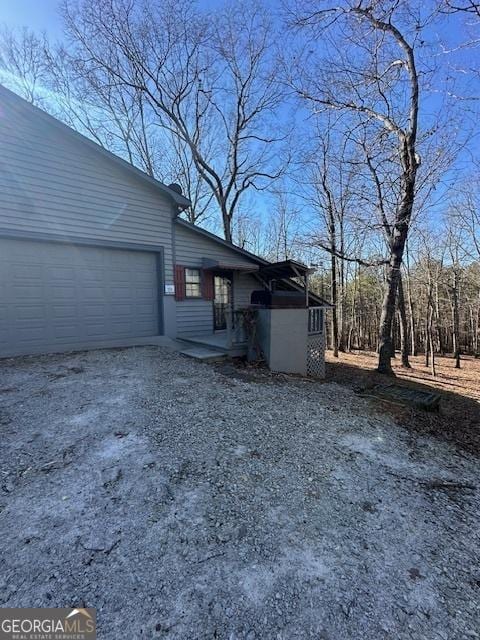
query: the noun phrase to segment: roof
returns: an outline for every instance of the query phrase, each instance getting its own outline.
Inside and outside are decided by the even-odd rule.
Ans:
[[[295,260],[286,260],[280,262],[272,263],[262,267],[259,272],[261,276],[270,279],[279,279],[297,277],[304,277],[309,274],[314,272],[315,270]]]
[[[28,110],[36,117],[40,117],[66,134],[92,149],[112,162],[134,174],[134,175],[157,189],[182,209],[187,208],[191,203],[189,199],[161,182],[150,176],[125,160],[107,150],[92,140],[81,134],[51,115],[39,108],[33,105],[15,93],[0,84],[0,100],[4,100],[17,101],[24,109]]]
[[[210,258],[202,258],[202,269],[207,270],[213,270],[236,271],[247,273],[258,272],[259,268],[259,265],[253,264],[250,265],[245,263],[241,264],[236,264],[235,262],[225,261],[214,260]]]
[[[208,231],[181,218],[176,217],[175,221],[177,224],[203,236],[217,243],[222,245],[244,257],[248,258],[260,265],[266,265],[270,264],[268,261],[231,243]]]

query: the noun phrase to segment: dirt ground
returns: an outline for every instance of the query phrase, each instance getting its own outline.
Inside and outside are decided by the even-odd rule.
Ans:
[[[419,383],[430,386],[438,391],[452,393],[469,398],[480,401],[480,358],[475,358],[471,356],[461,356],[461,369],[455,369],[455,362],[451,356],[436,356],[436,377],[431,376],[430,367],[425,367],[425,359],[423,355],[409,358],[412,368],[408,369],[401,366],[400,358],[398,355],[392,362],[395,375],[402,380]],[[377,364],[377,355],[372,352],[359,351],[351,353],[340,353],[338,360],[334,358],[331,351],[327,351],[326,358],[328,363],[333,364],[337,363],[373,372]]]
[[[0,606],[21,607],[87,606],[97,608],[98,639],[247,640],[388,640],[458,640],[480,637],[480,541],[479,460],[474,450],[431,425],[413,426],[398,413],[358,395],[358,377],[340,384],[273,375],[229,364],[214,366],[197,363],[157,346],[0,361]]]
[[[377,357],[373,352],[340,353],[337,360],[331,351],[326,351],[327,378],[366,395],[374,385],[394,383],[411,388],[426,391],[434,391],[441,397],[439,414],[430,414],[422,410],[377,400],[373,402],[380,410],[388,412],[403,427],[431,435],[450,442],[458,448],[472,452],[480,456],[480,360],[472,357],[462,356],[461,369],[455,369],[452,357],[436,357],[437,375],[433,378],[429,368],[425,367],[423,356],[410,357],[411,369],[402,368],[399,356],[392,361],[395,376],[395,380],[376,373]]]

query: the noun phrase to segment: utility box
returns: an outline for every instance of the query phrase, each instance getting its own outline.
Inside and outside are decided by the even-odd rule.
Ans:
[[[291,373],[303,375],[307,375],[308,310],[305,308],[262,308],[257,310],[257,339],[270,369],[275,372]]]
[[[262,353],[270,369],[275,372],[291,373],[323,379],[325,375],[325,332],[324,307],[294,308],[256,308],[256,342]]]

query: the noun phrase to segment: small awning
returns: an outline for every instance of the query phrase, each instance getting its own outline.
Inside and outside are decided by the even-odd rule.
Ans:
[[[208,258],[202,258],[202,269],[207,270],[230,271],[245,272],[243,273],[258,272],[259,270],[259,266],[254,264],[238,264],[232,263],[225,261],[220,261]]]
[[[279,262],[269,264],[260,268],[258,274],[266,280],[284,279],[289,278],[299,277],[303,278],[308,275],[315,272],[315,269],[294,260],[286,260]]]

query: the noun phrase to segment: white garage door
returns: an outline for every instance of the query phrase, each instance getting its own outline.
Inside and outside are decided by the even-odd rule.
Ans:
[[[0,239],[0,355],[13,355],[98,346],[122,339],[158,335],[158,295],[157,254],[151,252],[22,240]]]

